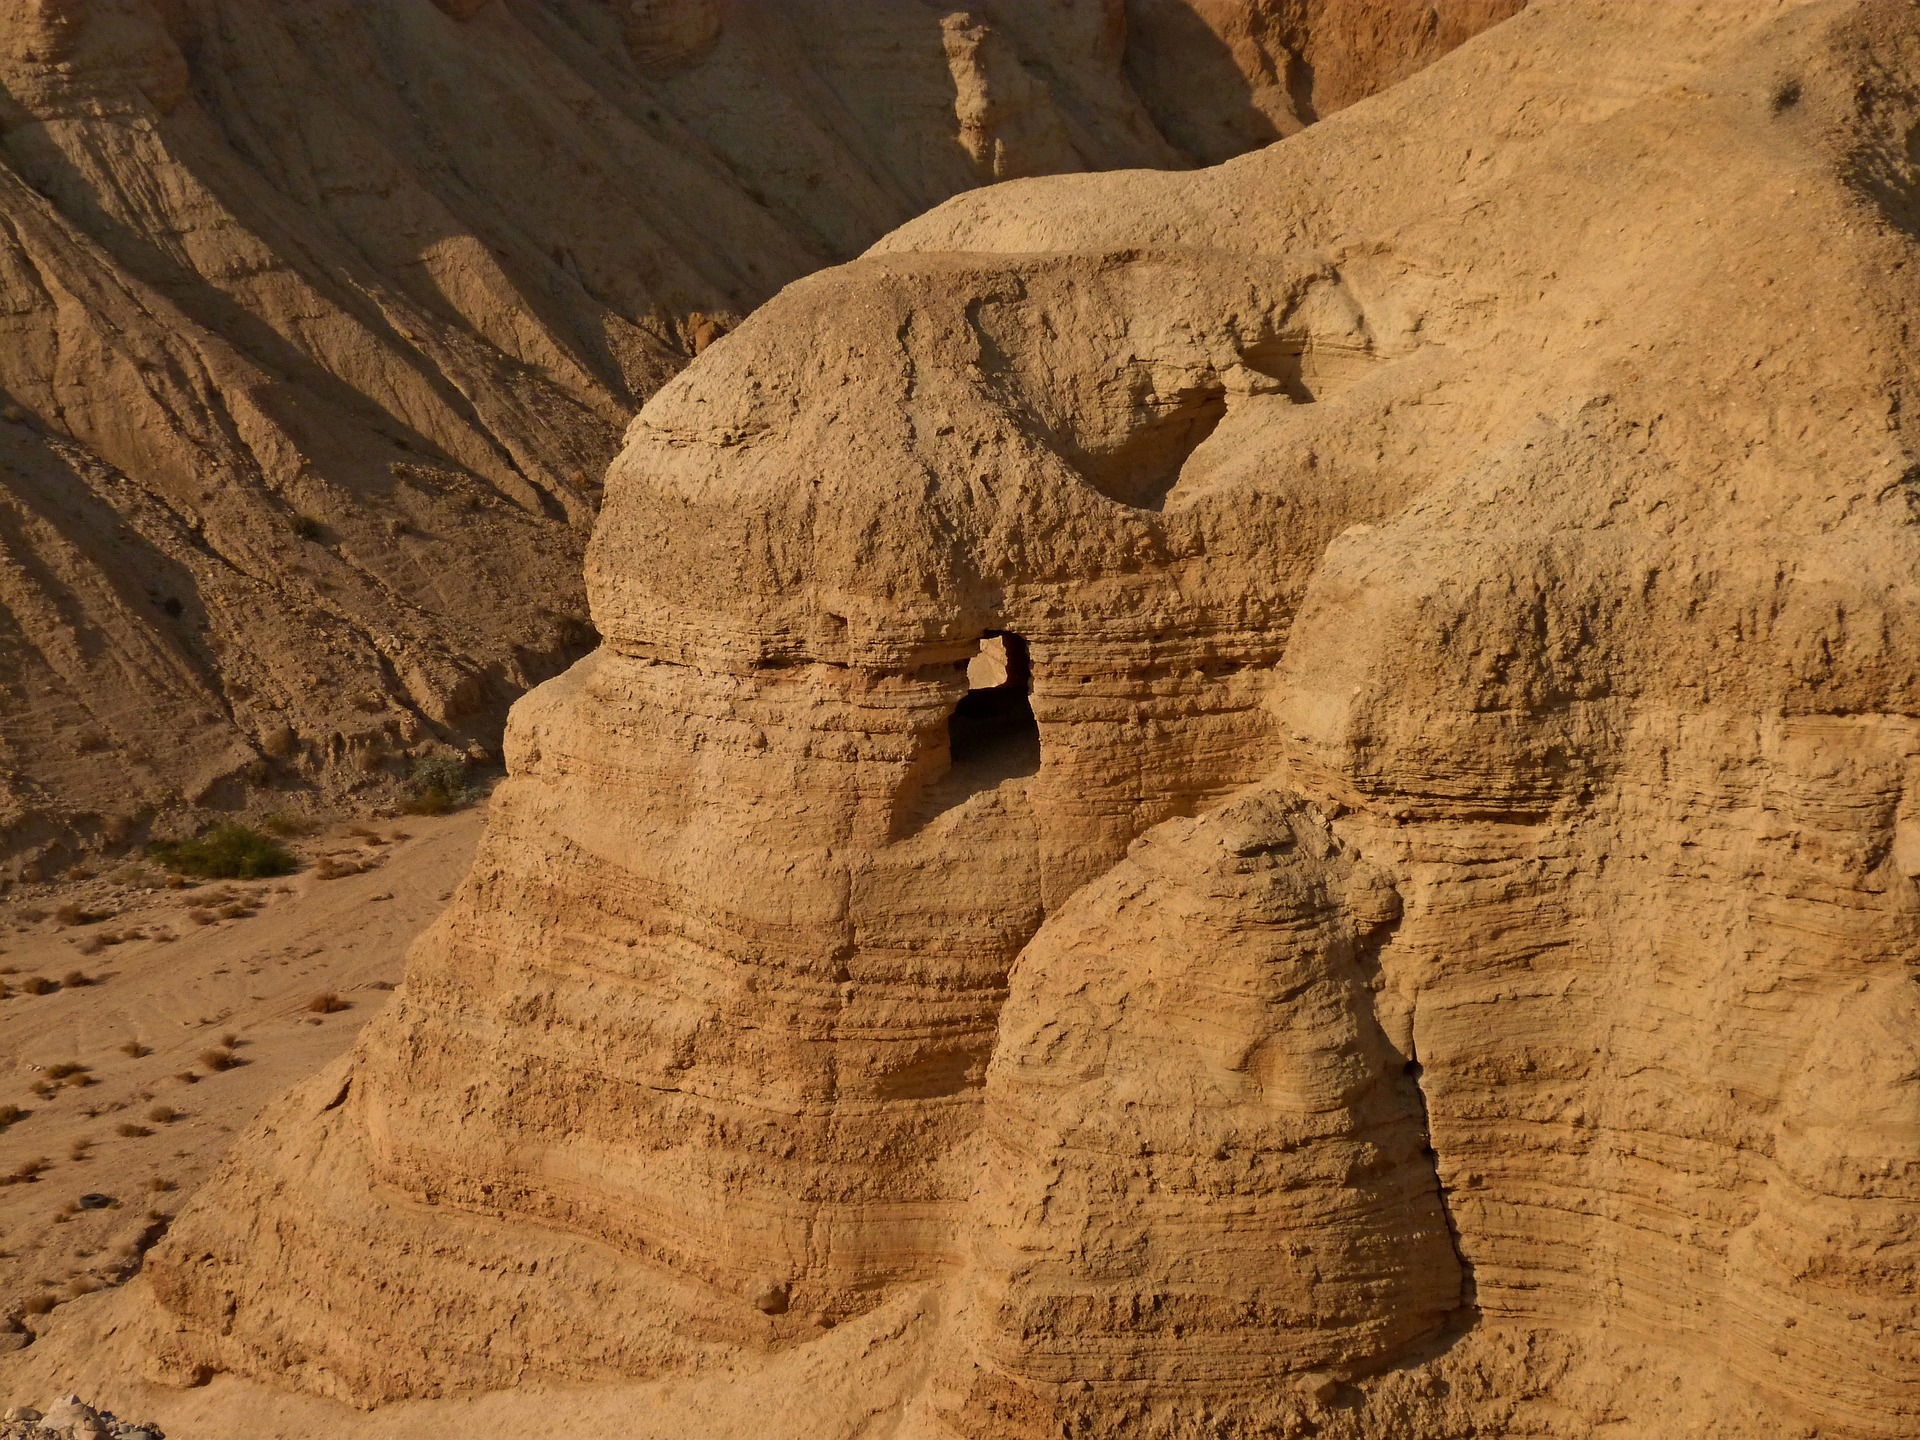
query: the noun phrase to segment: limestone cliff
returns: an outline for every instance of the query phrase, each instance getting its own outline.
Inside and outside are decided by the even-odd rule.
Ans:
[[[479,863],[349,1065],[287,1098],[152,1259],[155,1351],[174,1378],[227,1369],[360,1400],[724,1363],[740,1376],[919,1286],[934,1298],[887,1434],[1005,1440],[1068,1436],[1911,1436],[1920,1424],[1920,590],[1912,280],[1920,254],[1920,11],[1893,1],[1562,0],[1513,17],[1385,94],[1213,171],[1026,180],[953,199],[846,266],[794,284],[662,389],[629,430],[587,564],[598,651],[520,703]]]
[[[316,782],[334,792],[403,767],[405,751],[450,740],[491,742],[504,704],[592,644],[578,572],[604,469],[634,408],[695,353],[773,291],[979,180],[1065,169],[1173,165],[1258,143],[1296,124],[1312,90],[1263,90],[1238,68],[1273,69],[1317,33],[1314,5],[1275,19],[1253,5],[1160,0],[1137,25],[1122,7],[1061,0],[959,9],[904,0],[437,0],[20,0],[0,40],[0,705],[0,861],[10,873],[52,871],[77,843],[121,844],[188,806],[223,808]],[[1353,63],[1384,81],[1460,37],[1407,7],[1399,30],[1355,45]],[[1188,73],[1133,84],[1163,45]],[[1208,138],[1183,147],[1189,116]]]

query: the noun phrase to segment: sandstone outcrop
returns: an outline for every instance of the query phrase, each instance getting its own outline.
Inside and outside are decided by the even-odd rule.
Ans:
[[[1213,171],[1025,180],[951,200],[850,264],[794,284],[657,393],[627,434],[587,563],[598,651],[521,702],[477,867],[349,1063],[285,1099],[151,1259],[155,1354],[176,1379],[226,1369],[360,1401],[713,1364],[753,1367],[919,1286],[936,1298],[898,1435],[1030,1440],[1045,1436],[1911,1436],[1920,1425],[1920,602],[1912,278],[1920,258],[1920,13],[1894,1],[1567,0],[1523,11],[1382,96]]]
[[[979,180],[1068,168],[1183,165],[1200,154],[1166,138],[1196,106],[1238,118],[1239,149],[1276,133],[1236,95],[1246,87],[1227,44],[1183,87],[1162,76],[1144,101],[1130,80],[1182,7],[1164,0],[1134,32],[1123,9],[1055,1],[967,9],[875,0],[748,6],[716,0],[410,0],[263,5],[235,0],[21,0],[0,45],[0,466],[0,864],[7,874],[54,872],[79,843],[121,844],[189,807],[228,808],[291,785],[340,790],[397,769],[422,744],[492,742],[505,703],[591,646],[578,565],[605,467],[634,408],[708,342],[775,290]],[[1410,31],[1360,58],[1384,78],[1432,53],[1434,37]],[[1229,4],[1178,43],[1191,55],[1239,12]],[[1282,41],[1306,45],[1312,6]]]

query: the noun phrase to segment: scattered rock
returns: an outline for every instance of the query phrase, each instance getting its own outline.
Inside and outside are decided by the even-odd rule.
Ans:
[[[1339,1394],[1342,1383],[1339,1378],[1325,1371],[1307,1371],[1300,1376],[1300,1389],[1314,1404],[1327,1405]]]
[[[41,1429],[69,1440],[111,1440],[111,1432],[107,1423],[98,1412],[80,1400],[77,1395],[70,1394],[52,1403],[39,1422]]]
[[[753,1287],[752,1302],[762,1313],[772,1316],[786,1314],[789,1308],[791,1288],[790,1282],[769,1278],[764,1278]]]

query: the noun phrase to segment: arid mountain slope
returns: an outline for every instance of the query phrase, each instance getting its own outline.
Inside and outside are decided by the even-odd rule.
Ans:
[[[1525,11],[1380,97],[1212,171],[1035,179],[953,199],[848,265],[794,284],[655,395],[615,464],[587,569],[599,650],[522,701],[476,868],[349,1061],[286,1098],[151,1259],[151,1349],[173,1381],[229,1372],[358,1402],[701,1369],[735,1400],[688,1416],[707,1437],[749,1433],[753,1386],[807,1365],[870,1373],[884,1408],[822,1417],[819,1435],[1041,1437],[1910,1437],[1920,1423],[1920,672],[1920,459],[1911,436],[1920,256],[1920,10],[1892,1],[1564,0]]]
[[[183,805],[231,806],[274,786],[366,784],[422,743],[492,741],[505,703],[590,645],[578,567],[604,468],[636,406],[727,324],[784,285],[980,180],[1068,169],[1179,165],[1256,145],[1454,43],[1466,29],[1404,2],[1377,34],[1356,31],[1353,4],[1208,3],[1057,0],[957,7],[906,0],[301,0],[22,0],[0,36],[0,866],[30,874],[55,867],[68,840],[116,843]],[[1345,47],[1325,97],[1309,64],[1332,44]],[[1475,24],[1516,7],[1514,1],[1468,6]]]

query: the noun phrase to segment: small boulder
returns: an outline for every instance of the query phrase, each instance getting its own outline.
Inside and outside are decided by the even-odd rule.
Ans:
[[[785,1314],[789,1310],[791,1285],[786,1281],[768,1277],[756,1282],[750,1291],[752,1302],[762,1313],[772,1316]]]
[[[1308,1398],[1317,1405],[1327,1405],[1337,1398],[1343,1386],[1340,1378],[1326,1371],[1313,1370],[1302,1373],[1300,1377],[1300,1386]]]
[[[68,1440],[111,1440],[111,1432],[98,1413],[75,1396],[70,1394],[53,1403],[39,1422],[42,1429],[64,1437]]]

